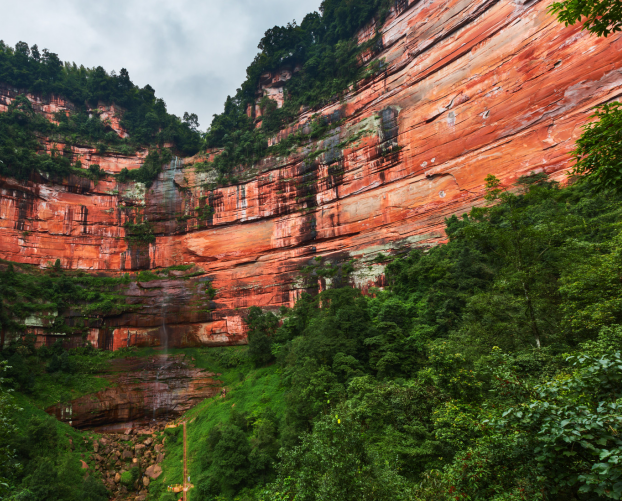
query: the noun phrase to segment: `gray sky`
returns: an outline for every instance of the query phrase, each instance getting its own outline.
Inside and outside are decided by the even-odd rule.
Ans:
[[[0,18],[0,39],[12,47],[20,40],[58,54],[61,59],[90,67],[102,65],[108,72],[126,67],[134,84],[141,86],[150,84],[167,104],[169,112],[182,116],[185,111],[197,113],[203,131],[209,126],[213,114],[221,112],[226,95],[233,95],[245,78],[245,71],[258,51],[257,45],[266,29],[295,20],[300,23],[306,14],[319,8],[320,0],[57,0],[21,0],[4,4]]]

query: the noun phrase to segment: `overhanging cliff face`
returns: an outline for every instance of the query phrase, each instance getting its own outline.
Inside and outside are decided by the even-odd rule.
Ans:
[[[382,283],[383,265],[371,262],[379,254],[443,241],[444,219],[482,203],[484,178],[491,173],[507,184],[530,172],[544,172],[561,181],[572,162],[570,153],[593,107],[618,97],[622,91],[622,34],[603,39],[558,23],[547,11],[550,1],[491,0],[401,1],[382,28],[381,73],[360,83],[343,100],[300,113],[299,122],[273,139],[274,143],[320,119],[335,125],[325,137],[293,152],[286,158],[269,158],[240,174],[240,184],[212,189],[213,173],[195,168],[203,159],[173,160],[149,190],[139,185],[119,185],[111,179],[97,183],[69,180],[64,185],[0,180],[0,258],[43,265],[59,257],[64,267],[113,272],[196,263],[217,290],[213,312],[199,318],[192,314],[191,300],[182,300],[178,316],[168,323],[176,333],[174,345],[244,343],[243,310],[253,304],[267,309],[292,304],[311,284],[300,280],[300,269],[317,256],[340,262],[359,259],[351,280],[360,287]],[[157,320],[134,315],[109,320],[117,347],[135,342],[158,344]],[[128,245],[122,224],[138,210],[155,225],[156,244]],[[137,169],[143,158],[116,156],[97,160],[108,172],[118,172],[121,165]],[[159,300],[177,294],[174,287]]]

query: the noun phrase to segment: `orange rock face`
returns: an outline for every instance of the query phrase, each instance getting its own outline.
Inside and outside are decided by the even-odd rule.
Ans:
[[[382,285],[383,266],[371,262],[379,252],[388,254],[419,245],[430,245],[444,240],[444,219],[482,203],[484,178],[492,173],[508,185],[529,172],[544,172],[561,181],[572,162],[570,154],[594,106],[618,97],[622,91],[622,34],[599,39],[575,27],[565,27],[546,12],[552,1],[526,2],[519,0],[449,0],[443,3],[401,0],[382,28],[381,73],[358,84],[346,98],[319,109],[302,112],[297,123],[271,140],[273,145],[295,130],[308,128],[315,113],[338,125],[323,139],[291,153],[287,158],[269,158],[239,174],[242,180],[237,185],[211,189],[215,173],[195,168],[198,159],[173,160],[149,190],[139,185],[118,185],[112,178],[96,184],[72,178],[62,185],[41,182],[18,183],[9,179],[0,180],[0,258],[42,265],[59,258],[64,267],[95,271],[116,272],[195,263],[218,291],[213,310],[203,318],[194,318],[180,289],[160,298],[177,297],[179,315],[166,321],[169,345],[244,343],[243,310],[254,305],[269,309],[293,304],[303,291],[318,289],[300,278],[300,269],[319,255],[327,262],[358,261],[351,281],[358,286]],[[114,346],[163,343],[157,316],[135,315],[109,321]],[[128,247],[122,224],[139,209],[155,227],[157,243]],[[99,158],[97,162],[110,173],[139,166],[143,158]],[[265,80],[269,95],[279,89],[274,76]],[[362,31],[363,40],[371,30]]]

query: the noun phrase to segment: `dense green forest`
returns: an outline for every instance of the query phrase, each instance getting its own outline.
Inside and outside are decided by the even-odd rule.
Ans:
[[[110,151],[125,154],[134,154],[137,148],[153,148],[154,155],[166,145],[170,144],[176,154],[187,156],[199,152],[202,142],[197,115],[186,113],[182,119],[168,113],[164,100],[155,97],[155,90],[148,85],[141,89],[132,83],[127,70],[122,69],[118,75],[114,71],[108,74],[102,67],[90,68],[62,62],[56,54],[22,42],[11,48],[0,41],[0,82],[13,88],[47,97],[54,95],[66,98],[77,108],[70,113],[55,113],[56,124],[35,113],[32,106],[22,94],[10,104],[9,112],[0,114],[0,174],[26,180],[35,173],[39,172],[59,178],[74,174],[98,179],[103,173],[96,167],[89,172],[72,162],[70,146],[94,146],[101,154]],[[114,104],[122,108],[120,124],[129,132],[129,137],[123,139],[101,120],[97,107],[101,103],[108,105]],[[151,166],[138,173],[124,172],[124,179],[151,183],[162,166],[158,164],[155,175]],[[65,150],[45,154],[40,141],[47,137],[65,145]]]
[[[486,178],[486,205],[446,220],[447,244],[398,256],[378,256],[390,285],[365,294],[345,285],[302,297],[294,307],[275,314],[251,307],[248,315],[249,347],[188,350],[201,366],[220,373],[229,390],[226,398],[208,399],[187,414],[193,501],[338,501],[571,500],[622,499],[622,142],[622,108],[615,102],[598,108],[577,143],[575,168],[564,185],[535,172],[507,187],[492,175]],[[43,405],[97,390],[100,384],[92,375],[93,369],[115,355],[84,348],[66,351],[61,344],[37,349],[27,336],[2,350],[0,396],[0,499],[27,501],[107,499],[96,474],[86,476],[80,471],[81,434],[43,414]],[[381,1],[324,1],[321,16],[309,15],[301,25],[269,30],[247,81],[206,135],[209,147],[232,147],[252,129],[244,113],[257,76],[286,62],[305,65],[322,50],[333,50],[388,5]],[[109,279],[65,272],[57,266],[38,272],[6,264],[0,274],[1,322],[10,329],[20,328],[17,321],[36,311],[79,309],[85,314],[126,309],[118,290],[133,277]],[[604,37],[620,25],[619,1],[583,0],[552,4],[562,22],[574,23],[586,17],[585,29]],[[349,75],[329,89],[310,66],[292,80],[289,99],[311,105],[347,88]],[[167,430],[165,472],[179,478],[181,453],[180,430]],[[20,115],[31,116],[33,131],[41,126],[22,100],[7,114],[14,113],[14,131],[19,132]],[[176,501],[161,479],[150,486],[150,500]],[[323,273],[316,265],[300,272]],[[327,51],[326,64],[338,56]]]
[[[127,69],[122,69],[119,74],[106,72],[102,67],[90,68],[62,62],[57,55],[45,49],[41,53],[36,45],[29,47],[25,42],[19,42],[14,49],[0,42],[0,82],[22,90],[48,96],[52,95],[63,96],[76,106],[79,112],[83,112],[90,108],[96,108],[100,102],[107,105],[115,104],[124,109],[121,124],[128,132],[133,143],[137,145],[146,145],[172,143],[183,154],[192,154],[197,151],[200,141],[200,136],[197,131],[198,123],[196,115],[186,113],[182,119],[168,113],[165,102],[161,98],[156,98],[154,89],[148,85],[141,89],[132,82]],[[96,139],[103,139],[102,135],[97,133],[92,126],[87,133]],[[82,129],[78,123],[72,128]],[[83,114],[77,122],[84,121]]]

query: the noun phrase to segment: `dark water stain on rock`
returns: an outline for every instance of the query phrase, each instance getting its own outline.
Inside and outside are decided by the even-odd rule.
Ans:
[[[218,394],[221,390],[222,382],[214,378],[216,374],[194,367],[193,363],[183,355],[158,354],[145,357],[134,357],[112,360],[99,375],[111,383],[110,387],[93,394],[86,395],[66,403],[59,403],[46,409],[47,413],[76,428],[83,429],[104,428],[126,423],[137,425],[144,425],[154,421],[169,421],[179,416],[205,399]]]

